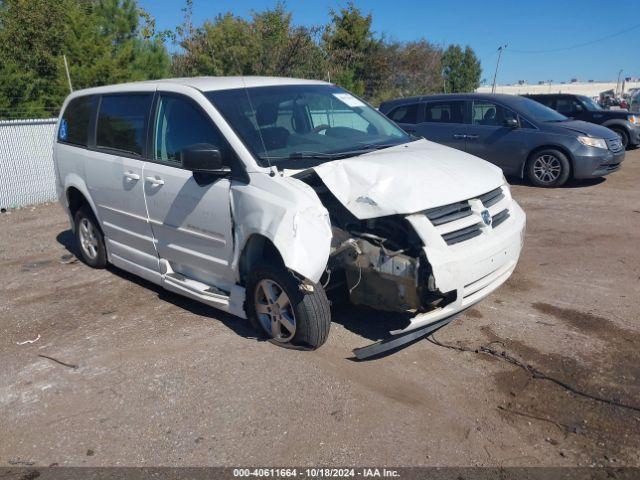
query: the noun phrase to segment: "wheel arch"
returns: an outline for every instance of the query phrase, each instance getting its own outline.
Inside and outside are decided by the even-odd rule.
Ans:
[[[254,233],[248,238],[243,247],[239,258],[238,265],[239,278],[241,285],[246,285],[246,280],[249,273],[254,266],[264,260],[268,260],[280,265],[284,266],[284,261],[280,252],[272,241],[267,237],[258,233]]]
[[[555,144],[545,144],[537,147],[531,150],[522,164],[520,170],[520,176],[523,180],[525,177],[525,170],[527,165],[531,160],[535,154],[541,151],[550,149],[557,150],[564,154],[567,158],[569,162],[570,167],[569,178],[572,178],[574,169],[574,159],[569,149],[561,145]]]
[[[615,129],[613,128],[624,130],[628,135],[630,131],[629,125],[628,127],[627,122],[620,119],[614,119],[603,122],[601,125],[605,127],[611,129]]]
[[[88,205],[94,216],[98,221],[98,228],[102,229],[101,223],[97,211],[96,207],[82,182],[70,182],[65,189],[65,193],[66,207],[68,211],[73,229],[75,229],[74,218],[78,210],[84,205]]]

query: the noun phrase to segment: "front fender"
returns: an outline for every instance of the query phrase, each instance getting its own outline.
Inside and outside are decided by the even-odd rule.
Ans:
[[[259,234],[269,239],[279,251],[286,267],[305,278],[317,283],[325,270],[329,257],[332,233],[328,212],[311,189],[297,180],[289,178],[271,178],[267,177],[268,181],[251,182],[247,185],[234,185],[231,189],[231,205],[234,224],[236,247],[232,267],[239,277],[239,257],[251,235]]]

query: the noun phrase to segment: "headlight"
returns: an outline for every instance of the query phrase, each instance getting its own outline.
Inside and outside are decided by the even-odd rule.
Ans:
[[[596,138],[583,136],[578,137],[579,142],[586,146],[597,148],[606,149],[608,148],[606,143],[604,139],[600,138]]]
[[[627,118],[628,122],[635,125],[640,123],[640,119],[638,116],[634,115],[629,115]]]

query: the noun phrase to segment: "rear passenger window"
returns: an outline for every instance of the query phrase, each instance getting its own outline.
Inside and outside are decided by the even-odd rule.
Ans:
[[[389,114],[389,118],[394,121],[398,123],[413,124],[417,123],[418,111],[418,104],[410,104],[398,107]]]
[[[518,119],[518,116],[514,112],[492,102],[473,101],[472,122],[474,125],[497,126],[503,126],[508,119]]]
[[[145,130],[152,96],[148,94],[128,94],[126,95],[106,95],[102,97],[98,115],[96,142],[97,147],[106,148],[139,155],[143,155],[145,140]]]
[[[180,167],[180,152],[185,148],[197,144],[205,143],[213,145],[219,148],[223,154],[223,158],[228,158],[225,154],[226,142],[212,122],[206,115],[187,100],[170,96],[161,96],[159,102],[155,130],[155,145],[154,159]]]
[[[425,107],[425,115],[424,122],[451,123],[456,123],[460,124],[464,123],[464,111],[465,101],[443,101],[441,102],[436,102],[428,103]]]
[[[70,101],[62,116],[58,132],[58,140],[65,143],[86,147],[88,144],[88,134],[93,114],[95,113],[96,97],[80,97]]]

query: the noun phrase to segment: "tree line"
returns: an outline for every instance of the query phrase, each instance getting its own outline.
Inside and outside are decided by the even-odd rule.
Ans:
[[[335,83],[376,104],[386,99],[421,94],[473,91],[479,84],[481,73],[480,62],[471,48],[452,45],[444,48],[423,38],[413,41],[401,42],[378,35],[372,30],[372,15],[364,13],[353,3],[331,12],[327,25],[306,26],[296,25],[284,3],[276,3],[275,7],[253,12],[248,19],[229,13],[219,15],[196,27],[192,20],[192,0],[186,0],[182,22],[171,30],[157,30],[153,17],[132,0],[0,0],[0,118],[28,118],[56,115],[69,89],[64,62],[66,56],[70,80],[74,89],[131,81],[177,76],[220,75],[268,75],[322,79]]]

